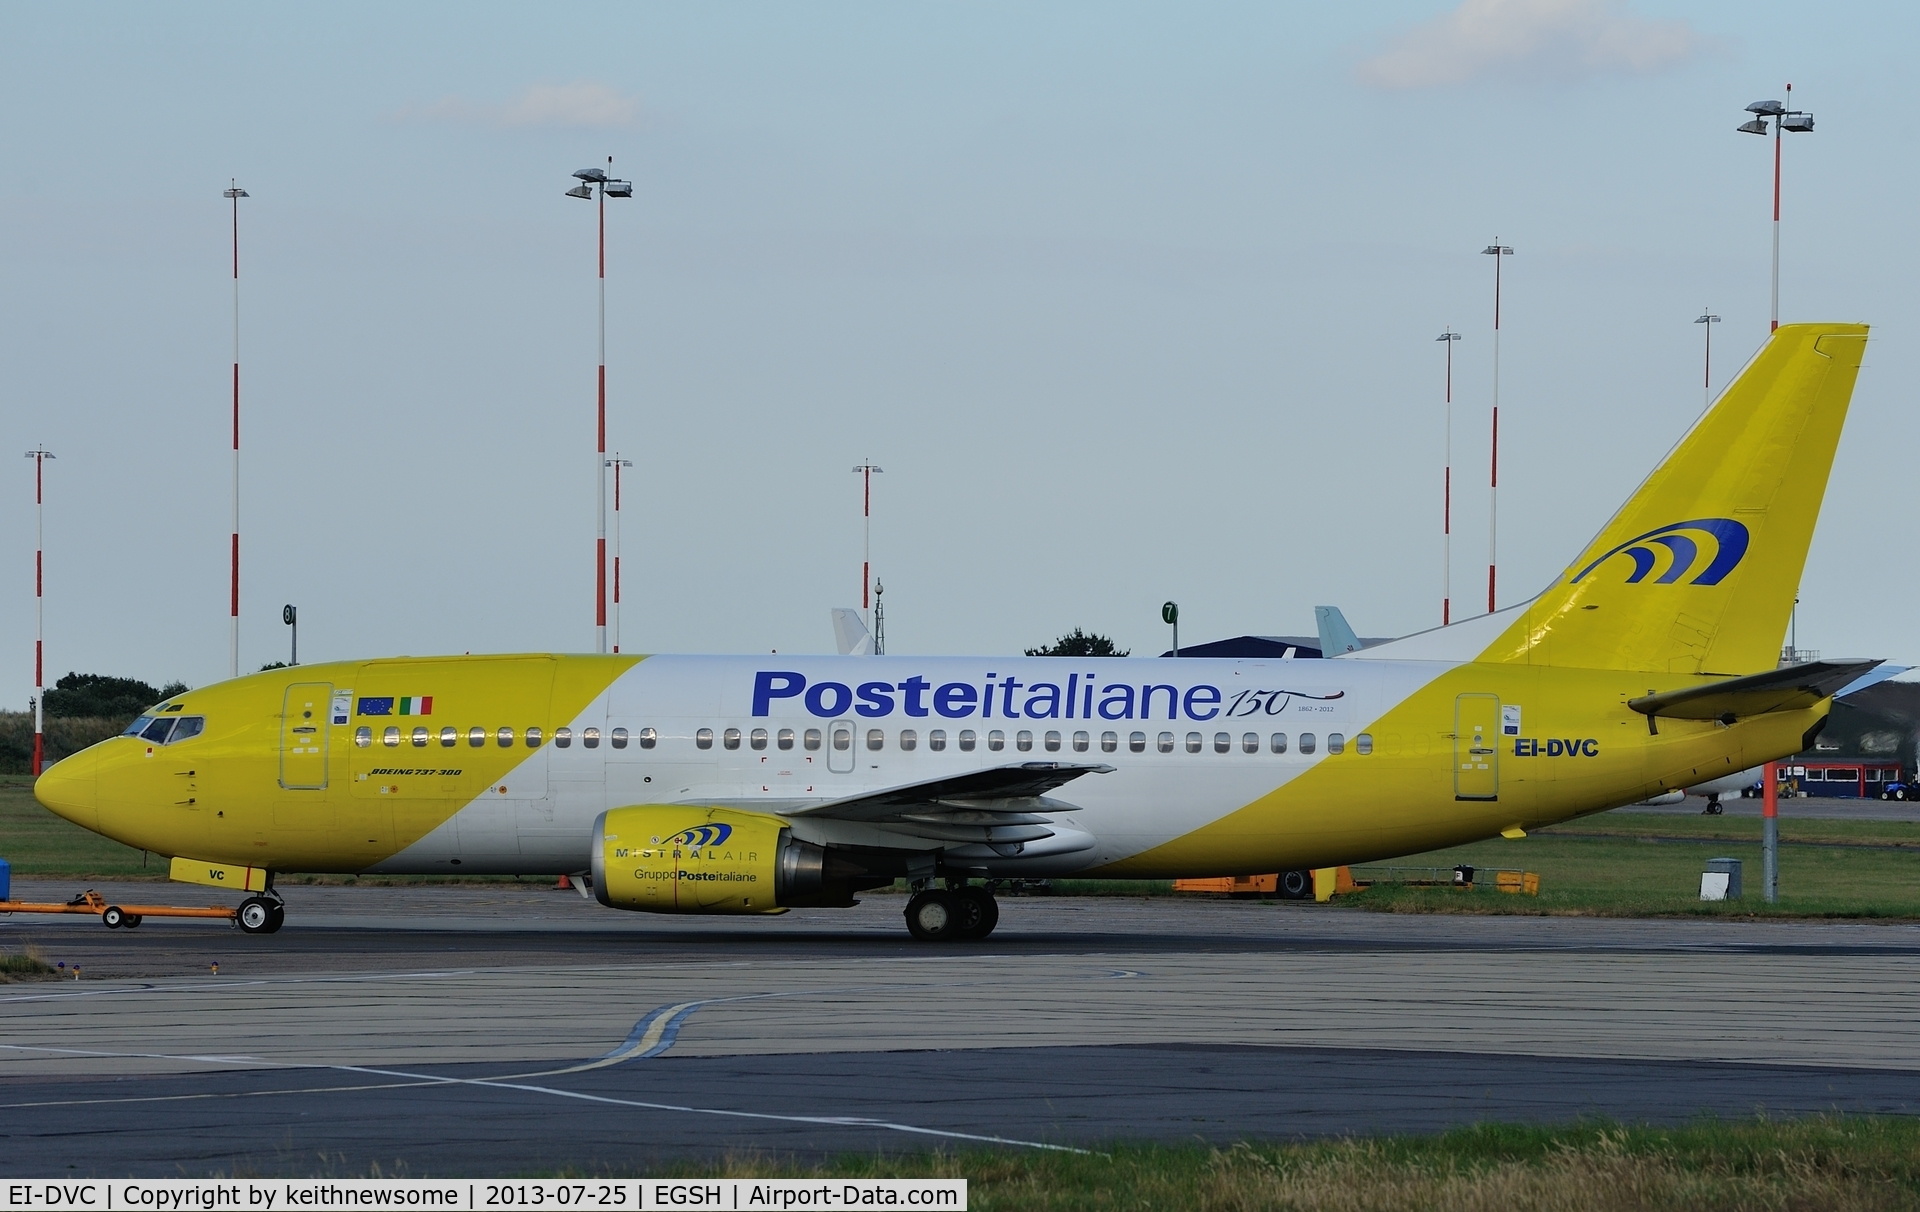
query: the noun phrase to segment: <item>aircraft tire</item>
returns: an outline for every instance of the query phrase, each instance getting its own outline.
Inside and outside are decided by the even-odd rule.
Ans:
[[[127,916],[121,908],[111,905],[106,907],[101,916],[102,924],[109,929],[119,928],[126,922]]]
[[[277,901],[273,903],[271,919],[266,932],[270,934],[275,933],[283,926],[285,919],[285,904]]]
[[[1312,872],[1305,870],[1290,870],[1279,873],[1277,892],[1281,899],[1292,900],[1301,900],[1310,899],[1313,895]]]
[[[277,926],[274,911],[274,903],[265,897],[248,897],[239,907],[235,922],[244,933],[255,934],[272,933]]]
[[[967,886],[953,894],[961,904],[963,927],[955,937],[971,940],[983,939],[989,936],[997,926],[999,915],[997,900],[985,887]]]
[[[916,894],[910,899],[905,912],[906,921],[910,934],[918,941],[946,941],[958,937],[962,918],[961,910],[954,895],[943,890],[931,890]]]

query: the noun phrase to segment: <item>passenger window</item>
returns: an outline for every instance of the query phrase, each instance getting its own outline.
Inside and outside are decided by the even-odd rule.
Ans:
[[[172,730],[175,720],[170,717],[153,720],[142,734],[144,739],[155,744],[164,744]]]
[[[1217,753],[1228,753],[1231,748],[1231,735],[1225,732],[1219,732],[1214,735],[1214,748]]]
[[[647,750],[653,749],[657,743],[658,734],[656,729],[650,726],[639,729],[638,736],[640,748]],[[620,745],[624,746],[624,736],[618,738]]]
[[[1101,750],[1108,753],[1115,752],[1118,745],[1117,733],[1110,731],[1101,733]]]
[[[396,726],[386,726],[383,731],[382,742],[385,747],[396,748],[400,745],[400,729]]]
[[[1170,732],[1160,732],[1157,738],[1157,750],[1162,753],[1170,753],[1174,751],[1175,736]]]
[[[1313,754],[1316,749],[1316,739],[1314,733],[1301,733],[1299,737],[1299,751],[1303,754]]]
[[[987,746],[990,751],[1002,751],[1005,746],[1005,735],[1000,729],[988,731]]]
[[[1145,751],[1147,738],[1145,733],[1137,731],[1130,733],[1128,744],[1130,752],[1140,753]]]
[[[804,732],[804,748],[809,751],[818,751],[822,745],[822,730],[810,728]]]
[[[962,730],[958,736],[958,747],[965,752],[974,752],[976,741],[976,733],[971,730]]]
[[[359,726],[354,733],[354,743],[357,748],[369,748],[372,742],[371,728],[367,726]]]
[[[1085,752],[1089,749],[1090,738],[1088,733],[1083,731],[1077,731],[1073,734],[1072,743],[1075,752]]]
[[[442,747],[453,747],[457,744],[458,734],[457,729],[451,726],[442,727],[439,737],[439,741]],[[560,732],[566,732],[563,728]]]
[[[790,728],[783,728],[778,731],[776,743],[780,750],[790,750],[794,747],[795,737],[794,730]]]
[[[204,727],[204,717],[194,716],[185,716],[178,718],[173,732],[169,738],[168,744],[176,744],[201,734]]]
[[[1373,738],[1371,734],[1363,733],[1355,736],[1355,747],[1357,755],[1371,755],[1373,751]]]
[[[611,730],[609,734],[610,747],[617,749],[624,749],[628,746],[629,734],[625,727],[616,727]],[[711,738],[709,733],[709,744]]]
[[[833,729],[832,743],[834,750],[844,752],[851,749],[852,741],[852,733],[849,727],[837,727]]]
[[[756,751],[763,751],[767,748],[769,737],[768,731],[763,728],[754,728],[749,737],[749,743],[751,748]]]
[[[426,747],[429,741],[429,730],[422,726],[417,726],[412,731],[410,740],[414,747]]]
[[[697,730],[695,737],[697,748],[704,750],[711,749],[714,738],[714,731],[710,728],[702,728]]]
[[[917,734],[914,730],[909,729],[900,731],[899,744],[902,751],[911,751],[915,749],[917,742]]]
[[[582,730],[582,742],[584,748],[593,749],[599,746],[601,736],[600,729],[593,727],[589,727]]]
[[[1285,754],[1288,749],[1288,735],[1279,731],[1270,736],[1270,750],[1276,754]]]
[[[724,730],[722,737],[723,747],[728,750],[736,750],[740,747],[741,739],[740,729],[731,727]]]
[[[525,730],[524,737],[525,745],[529,748],[537,748],[541,745],[543,737],[542,730],[538,727],[530,727]]]
[[[1031,750],[1033,745],[1033,735],[1031,731],[1021,730],[1016,733],[1015,740],[1015,746],[1018,751],[1026,752]]]
[[[884,731],[876,728],[868,730],[866,738],[866,746],[869,751],[877,751],[883,748],[884,742]]]
[[[930,751],[945,751],[947,739],[945,731],[936,729],[929,732],[928,744]]]
[[[483,747],[486,742],[486,728],[479,726],[472,726],[468,732],[468,742],[470,746],[476,748]]]
[[[553,740],[554,745],[559,748],[570,748],[572,737],[571,729],[565,726],[555,729]]]
[[[514,742],[514,729],[509,726],[500,726],[497,731],[496,737],[498,746],[504,748],[510,748]]]
[[[1203,739],[1201,734],[1197,732],[1189,732],[1186,738],[1186,748],[1189,753],[1200,753],[1203,745]]]
[[[1044,742],[1045,749],[1050,752],[1058,752],[1061,746],[1061,732],[1049,730],[1045,733]]]
[[[1343,753],[1345,748],[1345,736],[1340,733],[1330,733],[1328,739],[1328,752],[1335,755]]]
[[[1242,747],[1244,752],[1251,754],[1259,752],[1261,746],[1258,734],[1250,732],[1243,735],[1242,740]]]

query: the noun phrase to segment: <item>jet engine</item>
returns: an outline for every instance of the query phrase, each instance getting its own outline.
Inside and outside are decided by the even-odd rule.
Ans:
[[[793,838],[786,824],[774,816],[721,808],[662,805],[639,805],[607,810],[595,822],[591,854],[593,890],[600,903],[612,908],[667,913],[734,914],[778,913],[794,905],[849,905],[852,888],[826,879],[827,853],[823,847]]]

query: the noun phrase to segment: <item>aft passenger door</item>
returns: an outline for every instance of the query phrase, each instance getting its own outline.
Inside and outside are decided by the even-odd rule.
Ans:
[[[1457,696],[1454,738],[1454,780],[1457,800],[1491,801],[1499,798],[1499,743],[1500,698],[1495,694],[1470,693]]]

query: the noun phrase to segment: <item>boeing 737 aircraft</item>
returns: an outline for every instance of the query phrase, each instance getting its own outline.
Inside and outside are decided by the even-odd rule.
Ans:
[[[850,906],[860,890],[911,880],[906,925],[917,939],[984,938],[999,916],[986,880],[1038,876],[1159,878],[1322,868],[1471,842],[1610,808],[1809,748],[1836,692],[1878,661],[1775,667],[1867,337],[1864,325],[1783,326],[1605,527],[1537,598],[1490,615],[1322,660],[517,655],[382,659],[274,669],[163,701],[125,732],[49,768],[34,789],[47,809],[123,843],[172,857],[174,878],[247,889],[238,922],[248,932],[273,932],[285,916],[274,872],[583,874],[604,906],[663,913],[768,914],[796,906]]]

